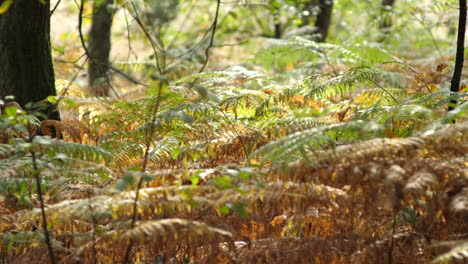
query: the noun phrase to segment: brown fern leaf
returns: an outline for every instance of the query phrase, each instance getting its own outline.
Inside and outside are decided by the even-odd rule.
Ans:
[[[116,230],[107,232],[102,236],[97,238],[96,242],[90,242],[79,249],[78,254],[84,257],[89,256],[89,252],[95,244],[98,250],[113,251],[112,253],[119,256],[130,242],[137,247],[135,250],[142,250],[146,247],[150,248],[154,257],[163,253],[173,257],[184,251],[192,256],[196,254],[199,255],[203,252],[207,255],[214,254],[213,249],[218,248],[222,242],[232,242],[232,234],[221,229],[212,227],[201,222],[175,218],[170,219],[164,219],[144,222],[129,230]]]
[[[78,129],[72,126],[62,122],[55,120],[46,120],[41,122],[40,127],[38,133],[38,135],[49,136],[53,138],[62,139],[66,137],[70,138],[71,141],[76,142],[81,142],[81,137],[80,133]]]

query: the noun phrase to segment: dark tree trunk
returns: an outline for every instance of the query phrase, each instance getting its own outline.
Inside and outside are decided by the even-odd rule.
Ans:
[[[107,0],[103,2],[99,2],[99,6],[95,3],[93,7],[92,24],[90,33],[89,52],[90,60],[88,72],[89,76],[89,81],[90,93],[97,96],[108,96],[110,88],[108,70],[109,72],[109,57],[111,46],[111,28],[113,17],[113,12],[108,10],[107,6],[113,4],[113,0]]]
[[[464,51],[465,33],[466,29],[467,11],[467,0],[459,0],[459,22],[458,26],[457,47],[455,65],[454,73],[451,82],[450,90],[453,92],[459,92],[460,82],[463,68],[464,56]],[[452,105],[449,106],[449,111],[453,109],[457,102],[452,100]]]
[[[274,38],[280,39],[282,35],[281,26],[281,25],[278,21],[276,24],[275,22],[274,29]]]
[[[392,26],[392,19],[391,14],[395,0],[382,0],[382,5],[381,10],[382,8],[381,14],[382,18],[380,22],[379,27],[382,31],[385,31]]]
[[[327,38],[329,29],[331,22],[332,13],[333,5],[333,0],[320,0],[319,3],[319,7],[320,9],[318,14],[317,17],[315,25],[318,29],[318,33],[320,33],[320,35],[318,39],[318,42],[325,42],[326,38]]]
[[[25,107],[27,103],[32,102],[36,103],[45,99],[51,95],[56,95],[53,64],[51,56],[50,33],[50,0],[45,0],[45,5],[38,0],[15,0],[6,13],[0,15],[0,96],[14,95],[16,100],[21,106]],[[55,106],[50,104],[45,108],[39,110],[49,119],[59,120],[59,114]]]
[[[380,34],[377,40],[377,41],[382,42],[383,42],[387,39],[389,35],[390,29],[392,26],[392,15],[391,15],[393,7],[395,0],[382,0],[381,9],[381,19],[379,25]]]

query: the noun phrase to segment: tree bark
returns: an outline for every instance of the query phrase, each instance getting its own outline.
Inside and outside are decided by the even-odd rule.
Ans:
[[[459,21],[458,28],[457,45],[455,65],[454,72],[451,82],[450,90],[453,92],[459,92],[460,82],[463,68],[464,56],[464,47],[466,26],[467,14],[467,0],[459,0]],[[449,111],[454,109],[457,102],[455,99],[449,107]]]
[[[316,22],[315,25],[318,29],[318,33],[320,33],[320,35],[318,39],[318,42],[325,42],[326,38],[327,38],[329,29],[331,22],[332,13],[333,5],[333,0],[320,0],[319,2],[319,6],[320,10],[317,16]]]
[[[113,12],[108,10],[108,5],[113,4],[114,0],[107,0],[102,2],[95,2],[93,8],[92,25],[89,37],[90,40],[89,45],[89,53],[90,59],[88,71],[89,77],[89,83],[90,93],[97,96],[109,96],[110,87],[108,71],[109,71],[109,57],[111,46],[111,29],[113,17]]]
[[[54,71],[51,54],[50,33],[50,0],[41,1],[37,0],[32,1],[28,0],[15,0],[8,10],[4,14],[0,15],[0,97],[11,95],[15,96],[15,100],[24,107],[31,102],[35,103],[43,100],[52,95],[56,95]],[[47,117],[44,118],[59,120],[59,114],[55,105],[48,104],[45,108],[37,109]]]

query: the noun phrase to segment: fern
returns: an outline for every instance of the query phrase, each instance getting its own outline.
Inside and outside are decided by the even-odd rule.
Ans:
[[[443,254],[434,259],[431,263],[436,264],[443,264],[454,263],[468,259],[468,242],[466,241],[456,241],[456,246],[452,248],[449,252]]]
[[[379,68],[364,66],[358,66],[352,68],[337,76],[334,76],[329,74],[325,74],[313,76],[305,80],[301,87],[310,89],[306,97],[326,97],[355,91],[357,84],[369,83],[374,84],[384,81],[394,85],[398,84],[396,75],[388,72]],[[385,88],[380,88],[387,94]]]
[[[318,127],[305,130],[291,134],[276,141],[271,142],[261,148],[252,154],[252,157],[259,156],[263,156],[263,161],[277,161],[282,160],[293,154],[302,153],[304,154],[310,151],[315,152],[328,145],[334,149],[336,139],[343,140],[356,139],[370,137],[379,132],[380,128],[377,124],[360,121],[355,121]]]

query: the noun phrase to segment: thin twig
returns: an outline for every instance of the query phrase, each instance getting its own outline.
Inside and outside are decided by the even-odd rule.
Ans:
[[[378,84],[378,83],[371,79],[370,80],[371,82],[386,93],[388,95],[398,104],[399,102],[395,97],[382,86]]]
[[[413,72],[416,76],[418,80],[422,81],[425,87],[429,93],[433,93],[432,92],[430,88],[425,80],[421,75],[420,73],[419,73],[410,66],[405,63],[401,61],[395,60],[391,61],[383,62],[382,65],[393,63],[396,63],[401,65]]]
[[[163,68],[165,68],[165,65],[160,65],[161,61],[159,54],[165,53],[164,52],[157,44],[155,41],[147,31],[141,20],[137,11],[136,7],[133,2],[129,2],[132,6],[134,13],[133,15],[131,11],[130,13],[137,23],[143,32],[150,43],[151,47],[152,47],[156,62],[156,65],[159,73],[163,73]]]
[[[82,18],[84,7],[84,0],[81,0],[79,6],[78,30],[80,41],[87,57],[92,63],[97,64],[90,55],[90,53],[85,43],[82,31]],[[110,70],[112,70],[125,78],[130,81],[136,84],[147,86],[147,85],[136,80],[130,76],[122,72],[121,70],[117,69],[109,64],[107,65]],[[117,98],[121,98],[120,97],[115,90],[114,92]]]
[[[146,136],[145,149],[142,166],[140,171],[143,173],[146,172],[149,155],[152,140],[155,133],[156,125],[155,125],[160,106],[163,84],[164,83],[160,82],[159,89],[153,113],[152,112],[152,117],[150,125],[150,131]],[[133,203],[133,207],[132,220],[130,225],[130,229],[134,228],[137,217],[137,209],[139,196],[139,192],[142,186],[144,178],[140,177],[135,194],[135,198]],[[128,244],[124,260],[125,264],[129,262],[131,250],[133,242],[130,237],[129,245]]]
[[[203,72],[207,65],[209,60],[209,50],[213,47],[215,34],[216,32],[219,14],[220,4],[221,6],[221,0],[217,0],[217,4],[216,8],[214,22],[213,20],[211,35],[209,44],[205,51],[205,61],[201,68],[200,67],[199,73]]]
[[[58,7],[61,2],[61,0],[58,0],[56,4],[50,12],[50,16],[52,16],[55,11]]]
[[[34,179],[35,177],[37,191],[40,203],[40,204],[43,226],[44,233],[49,255],[50,261],[51,264],[55,264],[56,262],[49,234],[47,226],[47,218],[45,213],[45,209],[43,197],[40,177],[40,173],[38,169],[36,157],[36,153],[32,150],[30,150],[30,154],[31,154],[34,172]],[[30,132],[29,135],[29,140],[27,140],[31,143],[33,142],[34,136],[32,136]]]
[[[392,223],[392,232],[390,246],[388,252],[388,264],[392,264],[393,262],[393,258],[394,240],[395,235],[396,223],[397,212],[395,209],[394,214],[394,215]]]

